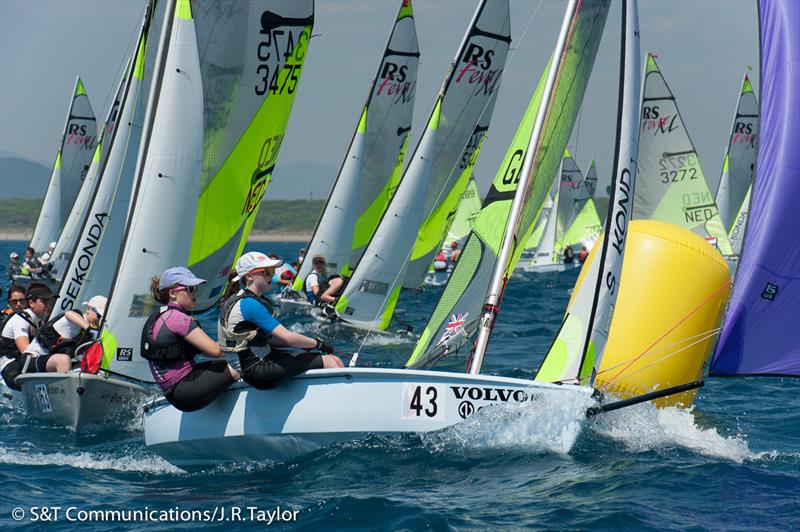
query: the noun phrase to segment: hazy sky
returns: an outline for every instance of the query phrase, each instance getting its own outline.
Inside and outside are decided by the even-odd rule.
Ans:
[[[15,153],[50,166],[54,155],[75,76],[82,75],[97,116],[104,118],[116,78],[130,49],[144,5],[144,0],[0,0],[0,154]],[[399,0],[317,0],[314,36],[306,63],[269,198],[308,197],[311,187],[315,198],[326,196],[355,126],[399,4]],[[749,64],[756,92],[758,88],[757,12],[754,0],[641,0],[639,8],[643,52],[656,51],[660,67],[672,89],[712,188],[718,179],[742,75]],[[475,169],[482,194],[487,190],[554,46],[566,2],[559,0],[511,0],[512,46],[487,140]],[[596,156],[602,192],[609,181],[616,112],[619,53],[619,6],[613,4],[580,117],[569,144],[582,169]],[[478,0],[413,0],[421,55],[412,144],[425,120]],[[331,172],[287,183],[280,180],[280,166],[306,161],[328,166]]]

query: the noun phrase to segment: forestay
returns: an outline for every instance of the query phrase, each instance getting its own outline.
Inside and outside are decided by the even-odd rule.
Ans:
[[[306,252],[307,257],[324,255],[328,272],[350,274],[350,265],[358,261],[382,214],[393,192],[391,181],[395,168],[402,167],[408,137],[410,133],[419,58],[419,53],[412,8],[409,0],[403,0],[361,113],[351,142]],[[294,290],[301,291],[306,277],[312,270],[311,259],[302,263],[293,285]]]
[[[31,247],[40,252],[48,248],[49,243],[58,239],[89,169],[97,141],[97,129],[95,117],[82,80],[77,77],[59,147],[48,187],[30,243]]]
[[[760,0],[759,7],[761,54],[761,127],[749,222],[734,289],[719,342],[711,364],[711,373],[717,375],[771,375],[800,376],[800,344],[797,331],[797,318],[800,314],[800,239],[792,235],[787,238],[787,231],[800,226],[800,149],[800,126],[796,119],[800,112],[800,70],[796,67],[800,54],[800,32],[797,25],[789,22],[800,20],[800,4],[792,0]]]
[[[386,329],[391,319],[421,225],[453,188],[455,181],[463,178],[462,189],[454,196],[457,202],[469,177],[457,168],[459,161],[470,161],[481,142],[472,143],[470,139],[482,138],[479,128],[488,127],[488,118],[493,108],[509,43],[509,13],[507,0],[482,0],[479,5],[440,92],[423,134],[391,202],[336,306],[337,311],[342,319],[354,326],[365,329]],[[438,250],[447,228],[440,227],[434,250]],[[423,276],[431,262],[428,258],[423,264]]]
[[[573,295],[560,330],[536,376],[536,381],[582,383],[592,384],[607,340],[620,283],[627,229],[635,189],[638,134],[637,127],[640,84],[639,70],[640,58],[638,13],[636,1],[622,2],[622,31],[617,132],[615,155],[609,204],[610,210],[605,226],[605,236],[583,282]]]
[[[722,221],[699,162],[695,148],[687,132],[674,97],[656,63],[652,54],[648,54],[646,65],[641,114],[638,168],[639,181],[634,202],[633,219],[656,219],[684,227],[705,238],[725,255],[732,255],[732,250]]]
[[[752,183],[757,153],[758,131],[759,126],[758,103],[748,76],[745,74],[739,96],[728,145],[726,150],[722,173],[716,196],[716,203],[726,231],[731,232],[737,219],[733,217],[741,208]],[[734,249],[735,254],[739,253]]]

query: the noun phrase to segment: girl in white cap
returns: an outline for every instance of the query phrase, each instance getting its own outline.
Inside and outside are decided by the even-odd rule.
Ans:
[[[198,410],[209,404],[239,378],[238,372],[223,359],[199,363],[195,363],[194,357],[198,354],[219,358],[223,357],[219,344],[209,337],[194,318],[189,313],[196,304],[195,294],[198,286],[206,281],[198,278],[186,267],[175,267],[165,270],[161,276],[152,278],[151,290],[156,300],[164,306],[150,316],[143,328],[141,354],[149,362],[152,374],[169,402],[178,409],[186,412]]]
[[[270,289],[274,269],[282,264],[281,260],[273,259],[259,252],[250,252],[243,255],[235,265],[237,275],[233,280],[243,282],[244,288],[229,298],[222,307],[219,320],[220,342],[232,347],[237,344],[232,334],[256,331],[256,336],[247,342],[247,348],[239,352],[243,380],[255,388],[266,389],[273,387],[285,378],[301,373],[309,369],[340,368],[343,364],[339,357],[332,355],[333,347],[318,338],[311,338],[288,330],[271,315],[272,304],[262,295]],[[281,349],[281,347],[292,347],[305,350],[294,353]],[[326,354],[313,353],[314,349]]]

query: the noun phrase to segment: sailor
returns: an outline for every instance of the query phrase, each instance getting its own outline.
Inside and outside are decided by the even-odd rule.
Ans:
[[[574,262],[575,254],[574,256],[574,251],[571,246],[566,246],[563,251],[563,262],[566,264],[571,264]]]
[[[56,246],[56,242],[51,242],[48,247],[48,250],[39,257],[39,261],[44,271],[48,271],[52,270],[53,262],[53,254]]]
[[[444,253],[445,252],[440,251],[434,258],[433,267],[435,271],[447,271],[447,258]]]
[[[88,302],[84,302],[85,310],[84,314],[76,310],[70,310],[50,318],[48,322],[38,328],[34,339],[24,353],[33,357],[27,365],[27,372],[68,372],[72,366],[72,359],[78,347],[97,338],[100,321],[105,311],[107,301],[104,296],[97,295],[91,298]]]
[[[582,264],[585,262],[588,257],[589,252],[588,251],[586,246],[582,244],[578,257],[579,262]]]
[[[281,265],[275,268],[275,272],[272,278],[272,284],[280,289],[291,285],[297,270],[290,265],[281,261]],[[276,254],[270,254],[269,258],[276,260],[280,260],[280,257]]]
[[[25,253],[25,258],[19,274],[26,276],[29,276],[33,279],[41,279],[43,276],[43,270],[41,262],[35,255],[35,249],[32,247],[27,247]]]
[[[185,266],[166,269],[160,277],[152,277],[151,291],[156,300],[164,306],[150,316],[143,327],[141,345],[141,355],[148,360],[152,374],[169,402],[179,410],[187,412],[199,410],[209,404],[239,378],[239,373],[225,361],[218,344],[205,333],[200,325],[189,313],[196,304],[197,286],[207,281],[198,278]],[[197,353],[221,359],[199,363],[193,361]]]
[[[16,377],[24,371],[24,364],[27,358],[23,354],[29,347],[41,322],[48,314],[52,295],[48,287],[40,283],[32,282],[25,293],[26,308],[4,318],[0,330],[0,367],[5,384],[13,389],[21,390],[15,381]]]
[[[218,328],[220,343],[227,347],[239,346],[238,353],[244,381],[258,389],[268,389],[274,387],[282,380],[310,369],[331,368],[342,368],[344,363],[336,356],[332,355],[333,347],[318,338],[311,338],[288,330],[272,316],[272,304],[263,296],[271,287],[271,281],[274,269],[282,264],[281,260],[272,259],[261,253],[249,252],[241,256],[235,267],[237,275],[235,279],[243,284],[244,288],[233,295],[225,302],[220,313]],[[292,347],[305,350],[294,353],[281,349],[281,347]],[[312,351],[327,353],[321,355]],[[237,337],[244,338],[240,342]]]
[[[458,242],[454,240],[451,244],[451,251],[449,256],[449,260],[453,266],[457,263],[460,257],[461,251],[458,247]]]
[[[14,282],[14,276],[20,275],[21,266],[18,261],[19,257],[18,253],[12,252],[9,256],[9,262],[6,269],[7,277],[11,286]]]
[[[2,311],[2,319],[15,313],[24,311],[27,307],[27,302],[25,296],[26,292],[25,288],[19,285],[13,285],[8,289],[7,302],[7,308]]]
[[[344,285],[344,279],[339,275],[333,275],[328,277],[326,271],[326,261],[324,256],[320,255],[315,255],[312,260],[312,271],[306,278],[304,286],[304,290],[309,301],[317,305],[321,305],[335,302]]]

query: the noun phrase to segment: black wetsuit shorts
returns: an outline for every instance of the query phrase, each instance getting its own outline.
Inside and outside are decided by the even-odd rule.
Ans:
[[[311,369],[320,369],[324,367],[322,356],[318,353],[302,352],[290,352],[273,348],[271,352],[262,359],[248,349],[239,353],[239,357],[242,370],[242,379],[247,383],[255,388],[263,390],[275,387],[282,380]]]
[[[225,360],[215,360],[197,364],[194,369],[170,389],[165,395],[166,399],[179,410],[186,412],[196,411],[208,405],[234,382]]]

